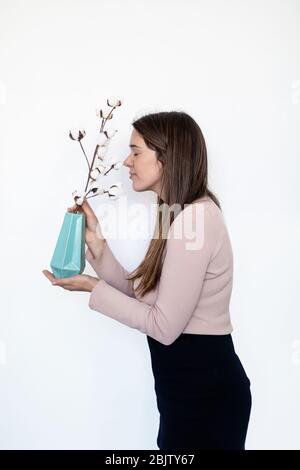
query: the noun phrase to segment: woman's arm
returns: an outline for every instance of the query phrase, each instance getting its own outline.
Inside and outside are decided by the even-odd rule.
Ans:
[[[181,334],[194,311],[200,297],[204,279],[211,257],[220,246],[223,235],[219,214],[214,210],[210,204],[200,203],[202,204],[191,204],[180,213],[172,223],[168,233],[167,248],[161,275],[157,298],[155,304],[151,305],[129,297],[110,285],[103,279],[99,280],[90,294],[89,307],[120,322],[143,332],[164,344],[169,345]],[[195,230],[198,238],[193,242],[191,235]],[[107,261],[111,256],[107,250],[106,255]],[[179,238],[175,238],[180,232],[181,230],[183,235]],[[120,268],[115,268],[121,274]]]
[[[125,270],[116,258],[110,248],[106,240],[104,241],[101,252],[94,258],[89,248],[86,251],[86,258],[95,271],[99,277],[103,279],[111,286],[117,289],[123,293],[130,297],[135,297],[133,289],[133,281],[124,279],[129,275],[129,272]]]

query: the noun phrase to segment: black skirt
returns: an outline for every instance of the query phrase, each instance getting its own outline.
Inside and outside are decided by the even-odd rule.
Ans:
[[[151,337],[147,335],[150,351],[155,390],[160,420],[157,441],[158,448],[162,450],[217,449],[229,449],[244,450],[252,402],[252,398],[250,389],[251,383],[247,376],[239,358],[235,352],[231,334],[221,335],[208,335],[183,333],[170,345],[164,345]]]

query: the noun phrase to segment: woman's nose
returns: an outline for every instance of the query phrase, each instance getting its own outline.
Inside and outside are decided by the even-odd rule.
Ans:
[[[126,158],[123,163],[124,166],[129,167],[130,165],[130,156]]]

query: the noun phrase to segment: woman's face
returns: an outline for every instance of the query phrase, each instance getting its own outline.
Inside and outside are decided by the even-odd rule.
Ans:
[[[129,168],[129,172],[133,174],[131,177],[133,185],[133,189],[138,192],[150,190],[155,191],[158,195],[160,192],[160,183],[162,168],[162,163],[157,159],[155,151],[148,148],[145,143],[143,137],[133,128],[129,145],[131,149],[129,156],[124,160],[123,165]]]

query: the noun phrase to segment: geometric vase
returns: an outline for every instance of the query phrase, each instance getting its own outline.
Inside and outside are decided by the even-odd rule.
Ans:
[[[64,219],[50,264],[53,273],[56,278],[67,278],[82,273],[85,268],[85,214],[66,212]]]

